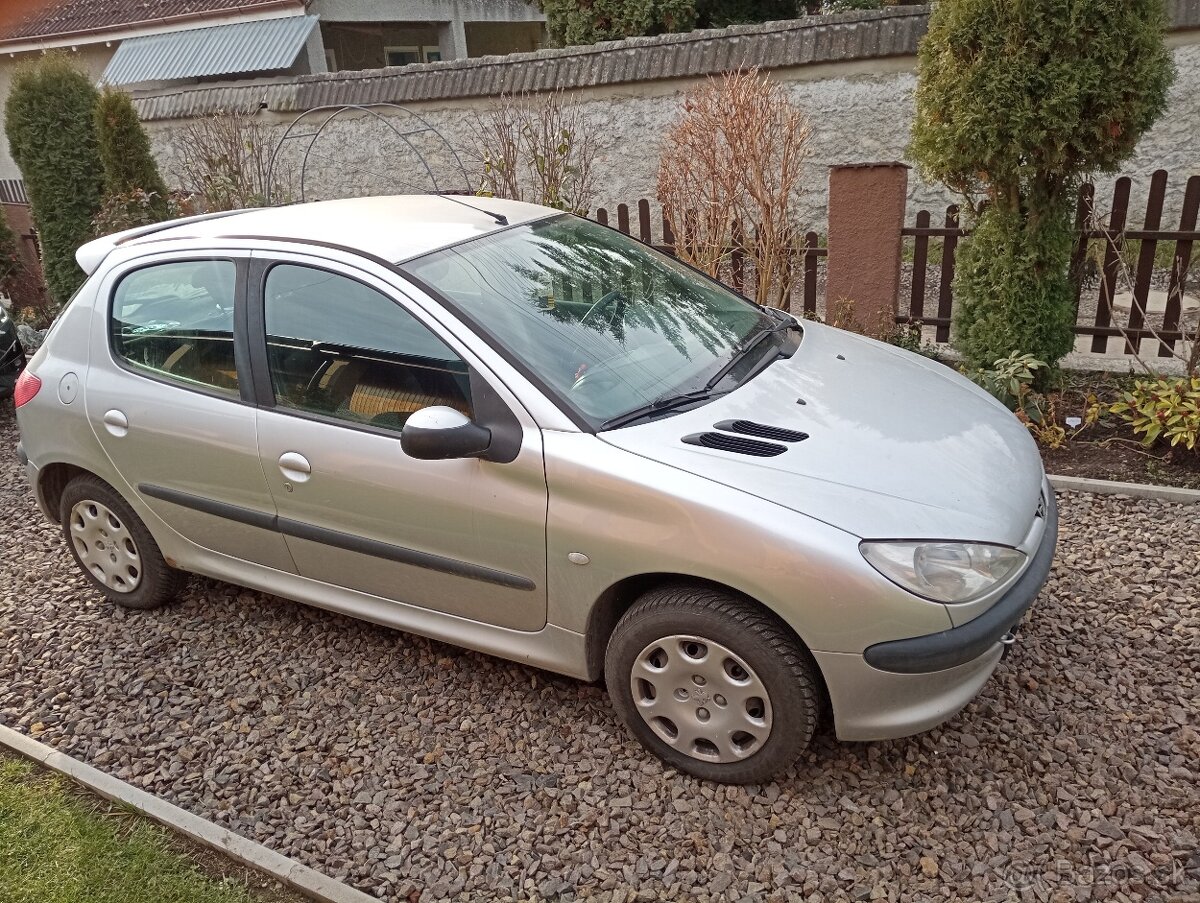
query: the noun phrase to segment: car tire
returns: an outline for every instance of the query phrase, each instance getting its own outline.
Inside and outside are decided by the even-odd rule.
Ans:
[[[620,618],[606,647],[605,674],[610,697],[619,717],[640,742],[669,765],[703,779],[726,783],[760,783],[793,764],[809,743],[818,722],[822,688],[810,655],[781,620],[749,601],[711,587],[685,584],[657,588],[645,594]]]
[[[95,475],[81,475],[71,480],[64,489],[60,503],[60,520],[67,545],[81,570],[94,587],[113,603],[129,609],[148,610],[160,607],[178,596],[186,584],[187,574],[167,565],[157,544],[142,521],[116,490]]]

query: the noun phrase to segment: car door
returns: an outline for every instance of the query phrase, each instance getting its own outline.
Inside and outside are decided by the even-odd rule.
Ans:
[[[137,496],[178,534],[207,549],[294,573],[294,565],[284,540],[274,528],[275,508],[258,455],[255,408],[250,402],[245,328],[235,328],[244,307],[249,257],[244,253],[143,258],[115,269],[100,284],[96,312],[107,321],[94,331],[84,394],[86,411],[98,440],[127,486],[117,488],[129,497]]]
[[[302,576],[396,601],[519,630],[539,630],[546,622],[545,536],[547,496],[540,429],[503,386],[484,377],[466,348],[377,275],[345,264],[303,255],[256,255],[252,275],[251,329],[262,465],[279,511],[279,524]],[[408,458],[401,448],[400,432],[409,414],[427,406],[447,405],[473,417],[480,406],[498,404],[519,429],[522,448],[508,464],[469,459],[431,461]]]

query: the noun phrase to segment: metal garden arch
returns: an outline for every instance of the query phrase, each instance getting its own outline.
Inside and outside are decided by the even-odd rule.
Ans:
[[[391,103],[332,105],[315,107],[303,112],[290,123],[272,152],[267,175],[267,204],[272,204],[276,167],[282,150],[287,142],[308,140],[303,152],[299,180],[300,202],[306,201],[306,182],[308,162],[316,141],[331,123],[348,113],[366,113],[382,123],[414,153],[426,172],[434,193],[470,193],[470,179],[458,153],[441,132],[424,118],[403,106]],[[412,136],[430,133],[437,137],[447,150],[462,180],[460,188],[442,188],[425,155],[413,144]],[[301,123],[317,114],[327,114],[312,131],[295,132]],[[417,123],[414,128],[402,129],[396,117],[383,115],[382,111],[402,114]]]

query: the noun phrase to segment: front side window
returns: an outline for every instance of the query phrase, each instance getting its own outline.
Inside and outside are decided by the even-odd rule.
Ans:
[[[270,376],[277,406],[385,429],[400,430],[411,413],[428,406],[445,405],[471,416],[468,365],[442,341],[391,298],[349,277],[307,266],[279,264],[270,269],[265,283],[265,320]]]
[[[205,259],[170,262],[140,268],[123,277],[115,289],[110,318],[110,333],[113,353],[131,368],[191,388],[237,397],[239,388],[234,349],[234,302],[237,274],[233,261]]]
[[[750,303],[676,261],[616,231],[573,216],[564,216],[515,227],[410,261],[405,270],[440,293],[542,379],[570,407],[595,428],[603,428],[635,410],[675,394],[700,390],[724,372],[747,344],[778,322]]]

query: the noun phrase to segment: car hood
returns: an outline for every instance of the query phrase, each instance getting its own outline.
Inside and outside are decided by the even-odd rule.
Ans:
[[[778,361],[732,393],[689,411],[648,423],[600,433],[598,438],[625,450],[738,489],[866,538],[934,538],[1020,544],[1030,529],[1042,487],[1043,469],[1037,447],[1023,425],[1004,407],[952,369],[912,353],[836,329],[805,322],[803,340],[791,358]],[[804,441],[785,443],[786,451],[773,457],[760,457],[684,443],[684,436],[713,431],[714,424],[740,419],[806,433]]]

